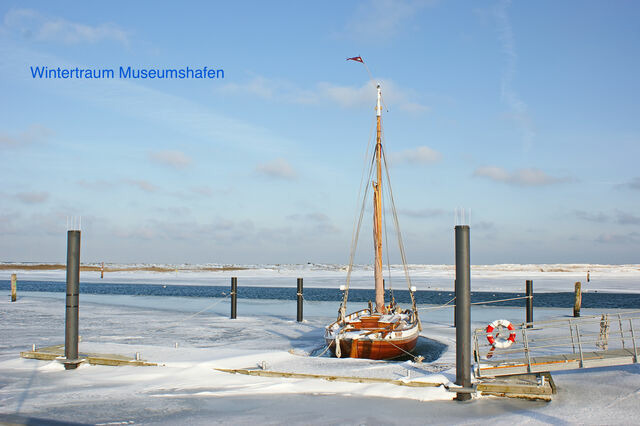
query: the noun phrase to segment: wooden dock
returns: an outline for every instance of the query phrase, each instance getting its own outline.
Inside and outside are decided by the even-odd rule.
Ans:
[[[541,374],[526,374],[501,377],[497,379],[484,379],[477,384],[476,391],[483,395],[488,395],[514,398],[549,401],[552,399],[552,395],[556,393],[556,387],[554,381],[549,373],[543,373]]]
[[[516,359],[511,359],[507,361],[482,361],[478,370],[481,377],[495,377],[508,375],[543,372],[611,366],[616,366],[632,364],[637,362],[634,350],[627,348],[604,351],[594,351],[578,353],[563,354],[548,356],[541,356],[531,357],[528,361],[526,358]]]
[[[141,360],[136,360],[135,358],[114,354],[78,353],[79,359],[92,365],[125,366],[157,366],[157,364]],[[20,353],[21,358],[43,360],[48,361],[57,360],[64,361],[64,345],[56,345],[28,351],[24,351]]]
[[[334,381],[356,383],[381,383],[390,384],[398,386],[419,387],[439,387],[445,385],[442,383],[428,382],[393,379],[365,377],[351,376],[327,375],[289,372],[285,372],[257,369],[229,369],[215,368],[215,370],[227,373],[249,375],[254,376],[287,378],[300,379],[320,379],[330,381]]]

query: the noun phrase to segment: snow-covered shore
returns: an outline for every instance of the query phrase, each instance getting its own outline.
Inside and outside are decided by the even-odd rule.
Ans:
[[[298,276],[305,278],[305,287],[337,288],[345,282],[347,266],[343,265],[311,264],[297,265],[219,265],[215,264],[199,265],[112,265],[107,265],[104,279],[100,279],[100,271],[94,270],[81,272],[81,282],[139,283],[183,285],[228,285],[230,276],[238,276],[240,285],[294,287]],[[524,292],[525,280],[533,280],[535,292],[559,292],[572,291],[575,281],[581,281],[586,289],[604,292],[640,293],[640,265],[559,264],[555,265],[532,264],[528,265],[473,265],[471,271],[472,291]],[[414,285],[420,290],[453,290],[455,268],[451,265],[409,265],[409,271]],[[16,273],[19,280],[34,281],[65,281],[65,270],[11,269],[11,264],[4,264],[0,274],[0,280],[9,280],[12,273]],[[371,288],[372,271],[370,266],[356,265],[353,270],[351,284],[352,288]],[[401,266],[395,265],[390,268],[395,288],[405,288],[404,272]],[[155,268],[159,271],[141,270]],[[31,264],[12,264],[22,266]]]
[[[64,294],[22,292],[17,303],[10,303],[7,291],[0,302],[3,337],[0,346],[0,414],[5,415],[102,424],[389,424],[422,424],[434,422],[449,424],[473,424],[489,422],[497,424],[532,423],[633,424],[640,413],[640,369],[639,365],[554,374],[559,393],[548,403],[481,397],[465,404],[451,401],[453,394],[442,388],[418,388],[381,384],[347,383],[308,379],[289,379],[246,376],[219,372],[214,368],[255,368],[264,362],[271,370],[413,380],[446,383],[455,381],[455,337],[450,308],[425,312],[421,342],[436,359],[421,363],[322,358],[311,356],[323,347],[323,327],[336,316],[336,302],[306,302],[304,323],[295,323],[295,302],[241,300],[238,320],[229,320],[226,299],[86,295],[81,298],[80,319],[81,351],[132,355],[139,351],[144,359],[161,364],[156,367],[114,367],[82,365],[75,371],[65,371],[60,363],[21,359],[18,352],[26,349],[64,343]],[[498,317],[521,323],[525,314],[521,308],[484,307],[472,308],[472,323],[477,328]],[[541,309],[536,309],[536,320],[569,315],[566,309]],[[584,308],[583,315],[601,313]],[[195,317],[193,313],[209,308]]]

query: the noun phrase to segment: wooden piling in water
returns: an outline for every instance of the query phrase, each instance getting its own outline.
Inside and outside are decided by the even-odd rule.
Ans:
[[[526,280],[526,296],[528,297],[526,300],[526,323],[532,323],[533,321],[533,280]],[[531,328],[533,326],[528,324],[527,328]]]
[[[69,230],[67,233],[67,254],[66,277],[66,300],[65,323],[65,369],[69,370],[77,368],[78,364],[82,361],[78,359],[79,307],[79,283],[80,261],[81,230]]]
[[[581,282],[576,282],[575,285],[575,299],[573,311],[573,316],[576,317],[580,317],[581,301],[582,297],[581,292]]]
[[[303,278],[297,278],[297,322],[302,322],[303,320]]]
[[[236,319],[237,315],[237,277],[232,277],[231,280],[231,311],[230,318],[232,319]]]
[[[16,302],[17,300],[17,275],[12,273],[11,278],[11,302]]]

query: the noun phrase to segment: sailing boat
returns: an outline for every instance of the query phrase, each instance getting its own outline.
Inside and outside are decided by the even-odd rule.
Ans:
[[[421,327],[414,295],[415,288],[411,286],[393,199],[391,189],[382,141],[382,98],[380,84],[377,84],[376,124],[376,143],[369,171],[369,178],[365,186],[363,201],[358,223],[354,230],[350,260],[347,272],[347,284],[343,287],[344,295],[337,320],[325,328],[325,341],[334,355],[340,357],[379,359],[391,359],[410,354],[416,345]],[[348,295],[348,287],[353,266],[353,261],[370,182],[373,189],[373,226],[375,258],[374,262],[375,306],[369,301],[369,307],[347,315],[346,310]],[[383,209],[383,163],[385,167],[388,189],[402,260],[412,302],[412,308],[403,310],[397,305],[392,295],[388,305],[385,300],[385,283],[383,277],[383,242],[382,233],[384,225],[382,217]],[[349,58],[364,63],[361,58]],[[371,179],[375,168],[375,180]]]

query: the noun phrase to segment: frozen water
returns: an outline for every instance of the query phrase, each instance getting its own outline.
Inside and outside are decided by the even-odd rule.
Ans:
[[[451,402],[453,395],[442,388],[418,388],[379,384],[346,383],[321,380],[256,377],[219,372],[214,368],[256,368],[261,364],[278,371],[416,380],[450,384],[455,378],[455,330],[452,326],[452,310],[420,306],[424,329],[420,348],[433,356],[421,364],[410,361],[390,362],[309,356],[323,348],[323,327],[335,318],[337,302],[305,303],[305,322],[295,323],[295,301],[239,300],[237,321],[228,319],[228,299],[81,295],[80,312],[81,350],[132,356],[139,351],[146,360],[159,363],[159,367],[114,367],[82,365],[75,371],[65,371],[60,363],[19,359],[20,350],[64,343],[64,298],[63,294],[22,292],[17,303],[10,303],[7,291],[0,302],[0,320],[3,325],[0,354],[0,422],[11,420],[1,415],[18,416],[23,422],[31,418],[92,423],[216,424],[351,424],[498,423],[634,423],[640,411],[640,367],[636,365],[553,375],[560,391],[551,404],[480,397],[469,403]],[[521,308],[481,307],[472,307],[473,327],[481,327],[498,317],[521,323],[525,314]],[[536,320],[571,314],[566,309],[536,309]],[[583,315],[600,313],[584,309]]]

